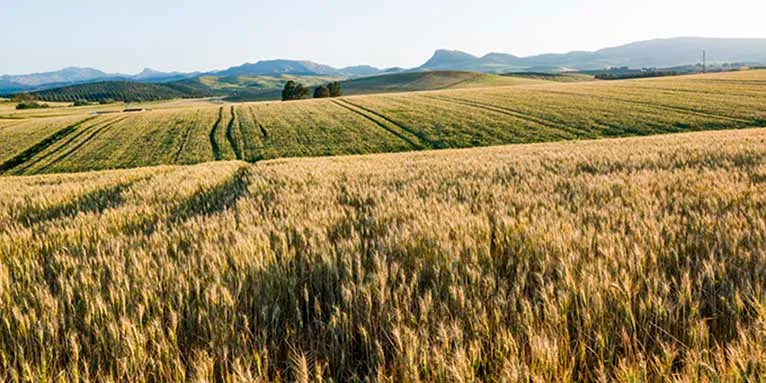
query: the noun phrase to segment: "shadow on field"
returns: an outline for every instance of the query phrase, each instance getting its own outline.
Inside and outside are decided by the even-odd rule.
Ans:
[[[81,213],[101,213],[107,209],[118,207],[124,203],[123,192],[131,186],[134,182],[128,182],[119,184],[103,189],[99,189],[85,194],[71,201],[65,203],[43,208],[34,207],[24,211],[18,218],[21,223],[27,226],[31,226],[38,223],[63,218],[69,218],[74,217]]]
[[[196,216],[205,216],[224,211],[236,205],[237,201],[243,197],[249,195],[248,187],[250,184],[251,171],[246,167],[242,167],[235,172],[232,177],[222,184],[216,185],[209,188],[204,188],[198,191],[183,201],[172,210],[170,215],[173,222],[185,221]]]

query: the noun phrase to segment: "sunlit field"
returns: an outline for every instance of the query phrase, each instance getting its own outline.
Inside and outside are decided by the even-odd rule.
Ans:
[[[617,137],[766,126],[766,69],[728,73],[620,81],[565,83],[528,79],[512,79],[513,86],[498,86],[448,90],[344,97],[336,99],[228,104],[215,103],[210,100],[192,100],[92,107],[58,107],[28,111],[15,111],[8,105],[0,108],[0,172],[13,175],[36,174],[199,163],[217,160],[240,160],[252,163],[275,158],[326,156],[394,152]],[[126,107],[147,109],[143,112],[123,113]],[[116,112],[98,116],[95,112]]]
[[[766,129],[745,129],[685,134],[395,154],[260,161],[254,164],[238,161],[85,173],[0,178],[0,381],[65,381],[396,382],[601,381],[754,382],[766,380]],[[493,90],[480,94],[458,91],[400,96],[368,96],[328,103],[256,104],[175,109],[128,116],[105,116],[83,122],[71,132],[10,170],[29,173],[161,163],[188,163],[215,159],[337,154],[450,146],[743,127],[765,117],[764,91],[742,76],[735,82],[694,78]],[[53,132],[72,123],[71,117],[57,117],[33,128]],[[317,141],[338,138],[324,153]],[[210,146],[213,135],[220,146],[217,156]],[[126,149],[112,142],[131,142]]]

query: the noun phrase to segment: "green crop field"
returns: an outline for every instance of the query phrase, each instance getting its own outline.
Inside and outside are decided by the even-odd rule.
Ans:
[[[743,129],[643,137],[393,154],[262,161],[254,164],[239,161],[69,174],[0,177],[0,381],[227,382],[561,382],[586,381],[761,382],[766,380],[766,129]],[[633,101],[619,102],[611,86],[498,90],[496,94],[438,93],[406,97],[354,98],[343,101],[236,106],[182,109],[139,115],[114,115],[81,122],[75,130],[15,169],[35,173],[83,167],[129,166],[150,163],[183,163],[222,158],[397,150],[440,141],[457,145],[468,130],[484,141],[504,132],[502,140],[532,141],[531,131],[544,132],[550,139],[578,137],[589,120],[606,126],[582,131],[597,135],[640,116],[633,134],[653,132],[664,122],[682,121],[692,129],[741,127],[765,113],[758,89],[734,83],[743,92],[739,98],[708,94],[731,106],[696,110],[703,96],[663,98],[657,89],[705,86],[723,90],[713,80],[624,84]],[[72,122],[63,118],[38,129],[53,131]],[[639,98],[643,87],[650,87],[657,98]],[[540,111],[522,102],[540,102],[531,96],[544,97]],[[573,127],[554,130],[550,122],[560,120]],[[208,135],[215,136],[219,149],[210,151]],[[513,131],[505,120],[528,124]],[[407,114],[421,110],[423,123]]]
[[[147,112],[91,115],[95,111],[121,112],[122,107],[49,108],[43,111],[0,112],[0,168],[4,174],[33,174],[195,163],[213,160],[236,160],[255,161],[285,157],[340,155],[450,148],[641,135],[760,126],[766,125],[766,71],[744,71],[735,73],[610,82],[565,83],[494,76],[517,85],[481,87],[482,80],[466,79],[465,89],[343,97],[338,99],[228,104],[219,105],[195,101],[146,104]]]

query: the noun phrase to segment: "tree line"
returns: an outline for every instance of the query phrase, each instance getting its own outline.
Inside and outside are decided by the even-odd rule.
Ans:
[[[286,83],[282,92],[282,101],[298,100],[306,98],[309,93],[309,89],[305,87],[300,83],[291,80]],[[339,97],[343,95],[341,83],[336,81],[326,85],[321,85],[315,88],[314,87],[313,98],[322,98]]]

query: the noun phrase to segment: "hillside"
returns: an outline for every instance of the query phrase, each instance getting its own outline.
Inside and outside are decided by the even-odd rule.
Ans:
[[[183,80],[178,82],[165,84],[157,84],[123,81],[110,81],[84,84],[52,89],[34,93],[40,100],[47,101],[70,102],[78,100],[84,100],[94,102],[109,100],[116,101],[132,102],[165,100],[177,98],[187,98],[208,97],[214,95],[213,91],[196,81],[192,80]]]
[[[168,164],[188,164],[217,160],[237,159],[252,162],[287,157],[324,156],[452,148],[630,136],[766,126],[766,111],[762,107],[766,94],[762,84],[766,79],[766,71],[755,71],[626,81],[565,83],[494,76],[480,78],[527,81],[527,85],[472,88],[477,79],[451,85],[452,89],[424,92],[353,96],[334,99],[217,105],[199,103],[164,106],[154,103],[151,111],[90,116],[90,111],[98,108],[50,108],[45,111],[16,111],[0,115],[0,169],[7,174],[32,174],[135,167]]]
[[[680,382],[763,381],[766,350],[766,256],[766,129],[754,129],[639,138],[334,158],[268,161],[253,165],[237,162],[33,177],[0,177],[0,319],[0,373],[44,381],[52,375],[67,377],[87,375],[91,381],[145,381],[288,381],[287,377],[309,375],[317,381],[437,382],[442,381],[521,382],[618,381],[661,381],[670,376]]]
[[[451,71],[431,71],[427,72],[413,72],[397,73],[351,79],[340,81],[345,95],[356,95],[435,90],[456,88],[506,86],[534,83],[529,79],[503,77],[496,75],[473,72]],[[338,79],[314,76],[285,76],[278,78],[268,78],[262,81],[262,77],[255,77],[259,83],[274,85],[261,87],[253,87],[223,88],[234,92],[225,99],[234,102],[280,100],[283,84],[289,79],[299,82],[305,86],[312,87],[329,83]],[[239,83],[248,82],[247,78],[239,78]]]
[[[752,64],[757,63],[766,64],[766,39],[728,39],[706,38],[673,38],[637,42],[590,52],[578,51],[561,54],[546,54],[524,57],[492,52],[480,58],[460,51],[437,50],[431,58],[418,69],[425,70],[458,70],[497,73],[526,71],[531,72],[551,72],[577,70],[600,70],[605,68],[627,66],[631,68],[653,67],[664,68],[695,64],[702,61],[702,51],[707,49],[709,64],[738,63]]]
[[[523,84],[533,82],[502,77],[494,75],[471,72],[449,71],[436,71],[434,72],[415,72],[401,73],[348,80],[342,82],[343,93],[348,95],[399,92],[407,92],[485,86],[502,86]]]

